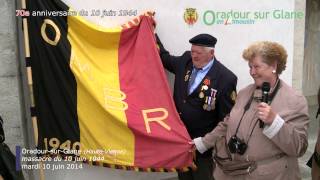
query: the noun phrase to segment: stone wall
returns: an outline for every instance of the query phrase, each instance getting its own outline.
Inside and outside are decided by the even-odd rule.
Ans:
[[[313,98],[308,98],[311,104],[315,104],[316,102],[314,97],[317,93],[317,91],[320,85],[320,0],[307,0],[306,8],[307,8],[306,15],[306,19],[305,42],[304,58],[303,77],[303,89],[304,95]]]
[[[6,139],[6,142],[10,147],[13,152],[15,151],[15,145],[23,145],[23,133],[22,127],[20,101],[19,92],[19,88],[17,58],[17,36],[15,10],[15,1],[9,0],[0,0],[0,66],[0,113],[4,121],[4,127]]]

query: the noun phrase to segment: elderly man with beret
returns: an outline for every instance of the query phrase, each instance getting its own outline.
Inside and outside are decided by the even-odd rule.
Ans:
[[[215,58],[215,47],[217,40],[216,38],[208,34],[199,34],[189,40],[191,47],[191,51],[187,51],[181,56],[172,56],[164,47],[156,34],[158,44],[160,49],[160,56],[164,67],[175,75],[174,90],[174,99],[176,107],[181,119],[185,125],[192,139],[204,135],[214,129],[217,124],[229,113],[234,104],[236,93],[237,77],[219,61]],[[196,152],[196,158],[195,162],[198,168],[196,171],[182,172],[178,173],[179,179],[182,180],[210,180],[214,179],[212,174],[214,167],[211,150],[203,154]]]

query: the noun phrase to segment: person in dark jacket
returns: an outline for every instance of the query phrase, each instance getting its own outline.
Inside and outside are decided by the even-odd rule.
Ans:
[[[15,161],[15,157],[11,152],[8,146],[4,143],[5,137],[3,127],[3,120],[0,115],[0,180],[24,180],[24,178],[21,170],[16,170]]]
[[[5,139],[4,135],[3,124],[3,120],[0,115],[0,143],[4,142]]]
[[[202,136],[214,129],[217,124],[229,113],[234,104],[236,93],[237,78],[234,73],[224,66],[221,62],[216,59],[214,54],[215,50],[216,38],[208,34],[199,34],[188,41],[191,43],[191,51],[187,51],[181,56],[173,56],[165,49],[157,34],[156,36],[158,45],[160,49],[160,56],[164,67],[175,75],[174,90],[174,99],[176,107],[181,119],[185,125],[191,138]],[[214,165],[210,151],[203,154],[196,152],[196,159],[195,163],[198,168],[196,171],[178,173],[179,180],[212,180]]]
[[[3,143],[5,139],[4,136],[3,124],[3,120],[0,115],[0,144],[1,144]],[[4,170],[5,172],[5,168],[2,162],[0,160],[0,180],[3,180],[3,177],[5,173]]]

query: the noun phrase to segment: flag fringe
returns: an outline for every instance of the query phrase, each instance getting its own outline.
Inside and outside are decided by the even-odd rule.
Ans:
[[[51,158],[57,157],[61,157],[63,160],[64,161],[67,157],[69,162],[70,160],[69,157],[72,157],[72,162],[80,162],[93,166],[97,166],[109,168],[114,169],[125,170],[129,171],[144,172],[179,172],[196,171],[197,169],[197,167],[194,162],[189,166],[182,167],[162,168],[163,167],[155,168],[149,168],[133,166],[121,165],[107,163],[96,161],[87,161],[89,160],[81,161],[77,161],[76,157],[77,158],[81,158],[81,156],[68,155],[62,154],[46,154],[41,157],[53,157]]]
[[[148,11],[139,16],[133,19],[122,25],[121,24],[122,29],[127,29],[131,28],[135,26],[138,26],[140,22],[142,17],[147,16],[145,17],[149,17],[154,21],[153,19],[155,12],[151,11]]]

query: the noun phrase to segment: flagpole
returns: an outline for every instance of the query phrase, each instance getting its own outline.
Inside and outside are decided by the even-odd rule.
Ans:
[[[27,18],[25,17],[22,18],[23,24],[24,41],[25,49],[25,58],[30,58],[30,53],[29,38],[28,27]],[[32,71],[31,66],[27,67],[27,76],[29,92],[30,92],[31,109],[34,109],[35,105],[33,90]],[[34,134],[34,138],[35,146],[38,146],[38,133],[37,118],[38,117],[34,116],[30,119],[32,119],[32,125]],[[39,174],[40,180],[45,180],[45,176],[43,167],[43,163],[41,160],[39,163],[41,168],[39,170]],[[21,6],[23,10],[26,10],[26,0],[21,0]]]

